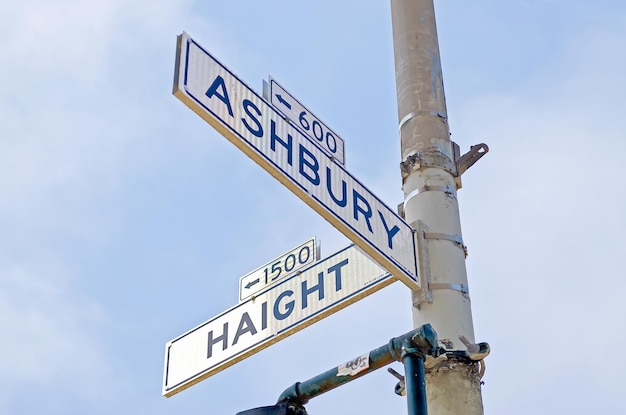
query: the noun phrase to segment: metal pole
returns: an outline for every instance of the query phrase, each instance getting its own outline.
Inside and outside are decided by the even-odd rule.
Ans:
[[[406,353],[402,358],[405,371],[405,382],[408,410],[408,415],[428,415],[425,381],[424,362],[424,355],[419,353]]]
[[[431,365],[427,361],[426,392],[430,415],[477,415],[483,413],[478,363],[467,356],[481,348],[475,344],[465,262],[466,251],[462,238],[456,190],[460,187],[460,170],[457,165],[458,156],[450,139],[435,19],[433,0],[391,0],[399,126],[401,143],[404,202],[403,209],[405,218],[417,231],[419,268],[424,294],[413,293],[413,322],[415,328],[429,322],[438,333],[439,345],[446,350],[448,359]]]
[[[429,324],[425,324],[401,336],[391,339],[387,344],[370,351],[367,355],[367,366],[353,373],[339,373],[339,367],[335,367],[308,380],[295,383],[284,391],[278,399],[277,404],[284,404],[289,403],[301,406],[305,404],[311,399],[387,365],[393,362],[402,360],[406,368],[410,367],[411,376],[407,375],[406,385],[407,395],[409,394],[409,380],[413,389],[420,389],[420,384],[423,384],[423,360],[426,355],[433,355],[437,353],[437,334]],[[417,391],[412,395],[425,398],[424,393]],[[409,415],[426,415],[426,412],[410,412]],[[421,361],[415,362],[413,357]],[[421,406],[425,406],[425,401]]]

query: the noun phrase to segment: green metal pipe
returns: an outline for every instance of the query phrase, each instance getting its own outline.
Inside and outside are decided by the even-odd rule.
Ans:
[[[403,359],[402,358],[405,371],[405,388],[407,396],[408,415],[427,415],[427,406],[424,361],[424,355],[420,353],[413,353],[409,352],[404,354]]]
[[[339,367],[335,367],[304,382],[298,382],[286,389],[278,399],[278,403],[294,403],[302,405],[306,404],[309,400],[326,392],[385,366],[395,361],[401,361],[406,353],[412,354],[414,351],[420,354],[422,358],[427,354],[434,355],[437,349],[437,334],[429,323],[424,325],[401,336],[391,339],[388,343],[369,352],[369,367],[353,375],[338,375]]]

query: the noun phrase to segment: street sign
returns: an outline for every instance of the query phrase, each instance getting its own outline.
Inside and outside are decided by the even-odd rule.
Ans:
[[[167,343],[165,349],[164,375],[162,394],[169,397],[197,383],[365,297],[396,281],[390,274],[369,258],[356,246],[352,245],[300,272],[283,280],[228,310]]]
[[[345,165],[345,161],[344,140],[324,123],[272,78],[270,76],[268,86],[264,90],[264,98],[268,100],[274,107],[279,112],[298,128],[314,142],[318,144],[323,151],[341,165]]]
[[[305,266],[319,260],[320,259],[319,244],[315,237],[262,266],[240,278],[239,297],[240,302],[245,300],[266,287],[274,284],[280,280],[296,272]]]
[[[415,254],[415,240],[411,226],[401,218],[340,165],[327,156],[317,145],[288,122],[269,104],[187,35],[183,33],[179,36],[173,94],[226,138],[361,248],[371,257],[414,291],[421,291],[417,276],[417,264]]]

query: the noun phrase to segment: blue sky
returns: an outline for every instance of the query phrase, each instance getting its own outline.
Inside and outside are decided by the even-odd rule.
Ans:
[[[0,414],[230,413],[273,403],[284,389],[379,346],[412,328],[409,290],[398,282],[171,398],[161,397],[164,343],[238,303],[238,278],[316,235],[322,242],[322,258],[346,247],[350,242],[171,95],[176,36],[185,31],[258,92],[270,74],[346,140],[346,168],[392,208],[402,201],[390,9],[388,1],[131,1],[25,1],[0,4],[0,231]],[[483,388],[485,413],[527,414],[620,412],[626,364],[616,355],[626,340],[623,321],[624,257],[623,100],[626,93],[626,5],[620,1],[543,0],[491,1],[436,1],[437,22],[452,138],[466,151],[470,145],[486,142],[492,151],[465,174],[459,196],[476,338],[491,344]],[[308,413],[404,413],[406,402],[392,393],[395,380],[383,369],[311,401]]]

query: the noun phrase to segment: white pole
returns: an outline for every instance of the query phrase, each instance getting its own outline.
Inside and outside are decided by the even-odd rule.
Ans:
[[[399,126],[400,130],[405,219],[418,231],[418,257],[420,275],[426,295],[413,295],[413,322],[415,328],[429,322],[437,332],[441,347],[445,347],[447,359],[436,362],[427,362],[426,385],[429,415],[477,415],[483,413],[479,372],[480,349],[475,343],[465,261],[466,252],[462,237],[456,192],[460,184],[460,174],[455,163],[457,158],[450,138],[442,76],[433,0],[391,0]]]

